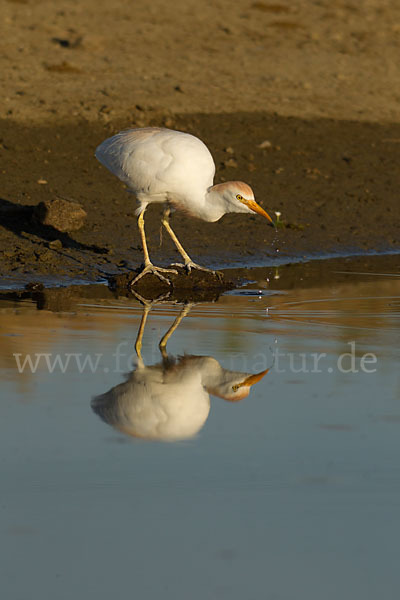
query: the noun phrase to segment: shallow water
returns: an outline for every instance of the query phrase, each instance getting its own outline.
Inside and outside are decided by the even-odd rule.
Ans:
[[[258,271],[257,282],[224,296],[217,302],[185,306],[162,302],[146,308],[134,299],[77,297],[63,304],[38,306],[37,302],[4,297],[0,304],[0,364],[2,375],[0,455],[2,479],[0,520],[2,587],[5,598],[108,598],[134,594],[143,598],[287,598],[314,599],[397,598],[400,483],[399,452],[400,416],[399,336],[400,314],[400,278],[397,270],[361,272],[349,262],[343,275],[327,262],[322,275],[309,276],[300,265],[289,270]],[[170,334],[163,357],[158,344],[168,330]]]

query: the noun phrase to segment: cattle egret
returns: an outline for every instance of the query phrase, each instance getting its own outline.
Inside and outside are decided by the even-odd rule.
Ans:
[[[162,282],[171,283],[162,273],[178,273],[173,269],[166,269],[154,266],[149,257],[144,227],[144,213],[147,206],[152,203],[159,203],[165,206],[162,223],[172,239],[184,262],[171,265],[185,267],[188,273],[193,268],[216,273],[193,262],[182,246],[169,223],[170,213],[174,210],[181,210],[192,216],[210,222],[215,222],[227,213],[257,213],[265,217],[273,226],[273,221],[264,209],[256,203],[252,189],[245,182],[233,181],[213,185],[215,166],[212,156],[205,144],[195,136],[183,132],[153,127],[122,131],[102,142],[96,150],[95,155],[100,162],[127,185],[129,191],[135,194],[139,204],[136,214],[144,252],[144,267],[138,276],[132,281],[131,286],[147,273],[154,273]]]
[[[135,347],[138,358],[136,369],[128,376],[127,380],[92,400],[92,410],[107,423],[123,433],[140,438],[164,441],[175,441],[190,438],[197,434],[207,420],[210,409],[210,394],[231,402],[239,401],[248,396],[252,385],[261,380],[269,369],[256,374],[232,371],[223,368],[215,358],[208,356],[183,356],[176,359],[167,355],[166,346],[168,340],[190,308],[187,304],[159,343],[163,361],[159,364],[146,366],[141,355],[142,338],[146,321],[151,305],[145,307],[138,333]]]

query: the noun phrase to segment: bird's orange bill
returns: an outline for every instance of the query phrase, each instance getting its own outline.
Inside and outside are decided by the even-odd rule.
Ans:
[[[256,374],[248,376],[246,379],[237,386],[238,387],[250,386],[258,382],[268,373],[269,369],[266,369],[266,370]]]
[[[243,203],[247,206],[252,210],[268,219],[272,224],[274,224],[273,220],[271,218],[268,214],[257,202],[253,200],[243,199]]]

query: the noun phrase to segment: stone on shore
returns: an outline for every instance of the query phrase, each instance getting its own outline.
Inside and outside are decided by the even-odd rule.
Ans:
[[[87,216],[86,212],[79,203],[60,197],[46,200],[39,203],[35,209],[34,214],[34,218],[42,224],[51,226],[61,232],[70,232],[79,230],[84,224]]]

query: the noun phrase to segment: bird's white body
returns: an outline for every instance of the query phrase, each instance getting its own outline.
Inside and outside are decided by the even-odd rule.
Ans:
[[[144,229],[144,212],[148,204],[159,203],[166,205],[162,222],[183,258],[185,266],[189,272],[192,267],[208,270],[193,263],[169,225],[169,216],[171,209],[177,209],[205,221],[214,222],[220,219],[226,213],[249,213],[256,212],[264,216],[272,223],[272,218],[255,202],[253,192],[247,184],[239,181],[234,181],[213,185],[215,166],[211,154],[205,144],[195,136],[182,132],[159,128],[151,127],[123,131],[102,142],[95,151],[96,158],[107,168],[127,185],[130,191],[135,194],[139,202],[137,213],[139,217],[138,224],[143,245],[145,269],[135,278],[134,283],[148,272],[156,274],[160,279],[169,282],[161,273],[162,269],[153,265],[149,257]]]
[[[227,212],[231,212],[223,194],[224,189],[229,184],[220,184],[217,191],[222,193],[214,194],[212,189],[215,172],[215,165],[211,154],[205,144],[195,136],[182,132],[158,128],[145,128],[123,131],[104,141],[96,150],[96,158],[115,175],[124,182],[140,201],[140,212],[150,203],[168,203],[173,207],[206,221],[216,221]],[[251,188],[241,182],[233,182],[239,185],[239,191],[244,195],[254,199]],[[252,212],[244,205],[238,203],[235,212]]]
[[[206,145],[193,135],[166,129],[147,128],[135,130],[124,131],[104,141],[96,150],[96,158],[115,175],[125,182],[138,199],[142,210],[149,203],[166,203],[205,220],[214,220],[215,214],[209,214],[205,209],[205,199],[207,191],[213,184],[215,169],[214,161]]]

